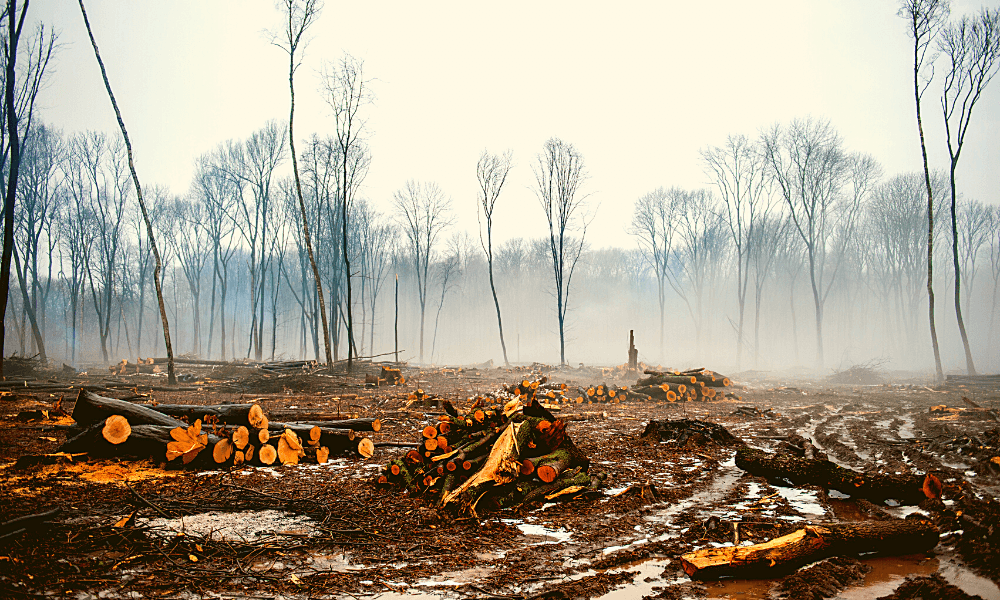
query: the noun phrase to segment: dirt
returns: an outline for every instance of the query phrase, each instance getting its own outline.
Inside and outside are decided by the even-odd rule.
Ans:
[[[900,585],[911,572],[935,577],[967,594],[1000,599],[1000,468],[996,411],[1000,389],[976,390],[973,406],[961,400],[968,390],[937,390],[918,380],[875,385],[737,378],[739,399],[677,403],[565,404],[558,412],[586,417],[568,424],[569,436],[591,460],[591,473],[607,475],[600,497],[525,507],[456,520],[423,502],[371,485],[380,466],[404,453],[404,448],[380,447],[371,459],[339,457],[327,464],[214,471],[186,471],[148,462],[80,461],[14,467],[18,457],[53,452],[67,436],[67,421],[54,408],[61,395],[64,410],[71,413],[73,394],[24,391],[0,399],[0,522],[58,507],[63,511],[49,523],[0,540],[0,597],[46,596],[82,598],[321,597],[428,598],[769,598],[789,589],[788,597],[868,598],[897,592],[899,598],[938,597]],[[354,414],[379,417],[384,424],[372,441],[410,442],[442,409],[408,404],[408,395],[418,388],[464,407],[472,397],[531,376],[532,369],[404,369],[407,385],[372,388],[362,382],[374,365],[355,373],[266,375],[244,366],[192,373],[182,385],[199,388],[191,391],[150,391],[164,380],[148,374],[119,378],[120,390],[99,392],[116,398],[147,395],[159,403],[213,404],[259,399],[268,413]],[[697,548],[766,541],[807,524],[846,520],[904,518],[911,514],[935,520],[943,537],[932,554],[903,557],[853,557],[811,583],[803,570],[782,580],[697,582],[683,574],[676,557]],[[936,472],[945,485],[942,499],[912,506],[875,505],[817,488],[793,488],[748,475],[734,465],[735,448],[711,427],[684,439],[661,428],[657,438],[641,438],[649,422],[680,419],[719,425],[743,442],[770,451],[801,449],[805,440],[841,466],[890,472]],[[545,371],[550,380],[576,386],[632,383],[620,369]],[[68,384],[108,385],[98,375],[64,380]]]

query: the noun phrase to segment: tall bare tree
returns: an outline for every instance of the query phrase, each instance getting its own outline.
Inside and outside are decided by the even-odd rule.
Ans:
[[[330,344],[329,326],[326,314],[324,296],[320,274],[313,250],[308,223],[308,217],[302,192],[297,159],[294,144],[294,110],[295,106],[294,75],[302,60],[301,55],[296,58],[296,53],[302,44],[304,34],[317,18],[322,4],[317,0],[282,0],[282,6],[286,20],[280,37],[276,35],[274,42],[289,55],[289,71],[288,78],[290,95],[289,128],[288,142],[292,159],[295,183],[302,223],[303,236],[313,274],[319,305],[325,348],[325,355],[328,367],[332,369],[334,364]]]
[[[323,77],[327,103],[332,110],[335,121],[337,147],[341,156],[341,170],[339,174],[339,207],[341,214],[341,237],[346,287],[346,307],[348,343],[347,370],[351,371],[353,363],[354,333],[351,269],[348,241],[350,206],[366,174],[370,158],[363,138],[364,120],[359,116],[360,107],[372,100],[367,83],[363,77],[363,62],[346,54],[335,67],[328,67]]]
[[[490,285],[496,311],[501,345],[503,353],[505,366],[509,366],[506,344],[504,339],[502,317],[494,279],[492,237],[493,219],[496,203],[512,167],[512,155],[509,150],[501,155],[491,154],[484,150],[477,164],[477,177],[480,187],[479,208],[483,211],[479,221],[480,241],[487,258]],[[485,220],[485,239],[483,239],[483,230]],[[477,216],[481,215],[477,209]]]
[[[898,14],[907,21],[907,30],[913,41],[913,83],[917,123],[921,149],[927,203],[926,208],[927,227],[926,231],[927,249],[927,286],[929,324],[937,378],[941,380],[944,378],[936,329],[935,314],[935,301],[933,285],[934,223],[935,210],[930,168],[929,168],[925,136],[922,122],[921,101],[933,78],[933,56],[928,55],[935,38],[947,21],[949,10],[949,0],[903,0]]]
[[[702,151],[701,155],[706,171],[713,179],[725,210],[723,216],[736,252],[738,316],[737,333],[737,369],[740,368],[745,341],[744,336],[744,324],[745,304],[749,281],[749,265],[755,249],[754,245],[759,239],[754,233],[761,221],[767,218],[772,206],[768,185],[770,180],[766,159],[758,144],[743,135],[729,135],[724,146],[714,146]]]
[[[411,180],[400,190],[394,193],[394,203],[398,211],[398,219],[407,239],[407,243],[416,276],[416,280],[420,312],[419,361],[424,362],[424,344],[425,318],[431,259],[442,233],[452,222],[450,200],[435,183],[420,183]]]
[[[560,365],[566,365],[565,340],[565,324],[573,274],[583,250],[588,221],[584,211],[586,196],[579,196],[580,187],[587,177],[582,154],[571,144],[557,138],[551,138],[544,144],[542,152],[537,156],[534,171],[536,182],[536,194],[546,218],[548,226],[548,243],[551,257],[557,303],[557,315],[560,339]]]
[[[635,204],[633,218],[629,232],[638,238],[642,254],[654,273],[657,283],[659,315],[659,358],[663,361],[665,318],[666,287],[670,273],[670,263],[673,253],[674,239],[678,222],[677,215],[680,208],[680,197],[669,190],[661,187],[640,197]]]
[[[29,49],[27,65],[22,77],[18,77],[18,51],[29,3],[25,0],[19,10],[16,0],[5,0],[0,20],[6,17],[6,27],[0,37],[3,46],[2,69],[4,96],[2,107],[3,122],[0,127],[0,159],[6,179],[3,212],[3,241],[0,256],[0,380],[4,377],[3,360],[6,324],[6,314],[9,295],[10,269],[14,248],[15,207],[21,158],[21,140],[30,133],[34,104],[43,83],[46,70],[55,48],[56,38],[52,32],[46,37],[44,26],[40,25]]]
[[[101,57],[88,19],[83,0],[79,0],[79,4],[84,21],[95,55],[101,70],[103,80],[114,110],[126,145],[129,168],[135,188],[137,199],[141,209],[156,264],[154,271],[154,277],[163,330],[165,344],[168,361],[168,384],[172,385],[176,384],[173,351],[171,343],[169,325],[163,297],[161,281],[159,276],[161,271],[161,261],[159,251],[156,244],[152,225],[145,205],[139,180],[134,167],[132,147],[116,100],[113,94],[103,61]]]
[[[769,165],[797,233],[805,246],[814,304],[817,348],[817,366],[822,366],[824,361],[823,336],[823,308],[841,267],[843,254],[833,245],[849,243],[859,214],[862,200],[880,175],[880,168],[872,157],[847,153],[839,136],[829,122],[810,119],[795,120],[786,128],[777,125],[763,135],[763,140]]]
[[[1000,8],[992,9],[984,8],[976,15],[963,15],[958,21],[942,29],[939,46],[947,62],[941,99],[950,165],[951,220],[952,230],[952,251],[954,274],[954,303],[957,320],[964,347],[968,373],[975,374],[976,370],[961,308],[961,271],[959,247],[956,172],[971,120],[972,113],[984,90],[1000,68]]]

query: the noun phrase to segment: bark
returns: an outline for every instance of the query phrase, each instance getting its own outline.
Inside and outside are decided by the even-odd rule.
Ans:
[[[832,556],[875,552],[886,555],[900,555],[929,551],[937,545],[939,538],[938,529],[929,521],[909,519],[889,521],[868,521],[807,526],[797,531],[762,544],[703,549],[683,555],[680,560],[685,572],[694,579],[715,579],[726,576],[745,578],[770,578],[789,573],[804,565]]]
[[[754,475],[766,477],[773,480],[788,480],[794,485],[812,484],[839,491],[855,498],[862,498],[874,501],[893,499],[903,504],[917,504],[928,498],[935,498],[940,495],[941,483],[934,475],[903,474],[899,475],[874,472],[859,472],[841,467],[827,460],[808,459],[785,455],[773,455],[761,450],[744,447],[738,450],[736,456],[736,466]]]
[[[90,426],[96,424],[103,424],[105,419],[112,415],[120,415],[125,417],[131,425],[159,425],[169,427],[186,427],[186,424],[172,417],[147,406],[101,396],[85,389],[80,392],[72,413],[72,418],[82,426]]]
[[[130,434],[126,440],[119,444],[112,444],[105,439],[102,433],[104,422],[94,424],[59,447],[58,452],[77,453],[84,452],[93,457],[107,457],[145,459],[152,459],[162,462],[166,461],[167,444],[175,440],[170,433],[175,428],[170,426],[146,424],[132,425]],[[222,439],[209,433],[207,448],[202,450],[193,462],[194,466],[215,466],[211,449]],[[180,425],[186,429],[185,424]]]

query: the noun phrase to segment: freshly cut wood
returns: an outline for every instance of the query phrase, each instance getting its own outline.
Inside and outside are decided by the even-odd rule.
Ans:
[[[235,450],[233,457],[233,466],[238,466],[242,465],[245,461],[245,456],[244,452],[240,450]]]
[[[183,464],[188,464],[209,444],[208,435],[201,433],[201,421],[197,419],[193,425],[185,427],[178,427],[171,430],[170,434],[173,440],[166,445],[166,457],[168,461],[181,457]]]
[[[171,433],[175,428],[156,425],[131,425],[131,431],[127,439],[119,444],[111,444],[103,435],[104,423],[96,423],[61,445],[56,451],[70,453],[86,453],[93,457],[111,457],[120,458],[151,459],[163,462],[168,444],[177,441]],[[199,434],[205,436],[206,444],[214,445],[221,439],[211,434]],[[215,465],[213,461],[198,460],[196,464],[208,466]],[[191,458],[197,456],[197,452]]]
[[[941,481],[934,474],[892,474],[873,472],[859,472],[841,467],[827,460],[801,458],[789,455],[774,455],[761,450],[745,447],[737,450],[736,465],[749,473],[778,481],[786,479],[795,485],[812,484],[836,490],[854,497],[877,501],[892,499],[904,504],[917,504],[928,498],[938,498],[941,490]]]
[[[255,447],[252,445],[247,445],[244,451],[244,456],[246,461],[250,461],[254,458],[255,452]]]
[[[745,578],[771,578],[790,572],[806,564],[832,556],[874,552],[886,555],[911,554],[930,550],[938,544],[939,532],[931,521],[906,519],[890,521],[867,521],[807,526],[790,534],[757,545],[708,548],[685,554],[681,558],[682,567],[691,578],[714,579],[726,576]]]
[[[249,432],[247,428],[241,425],[232,433],[232,440],[237,449],[243,450],[249,442]]]
[[[277,449],[278,458],[283,465],[298,464],[299,458],[305,455],[297,435],[289,429],[286,429],[283,434],[278,438]]]
[[[98,395],[84,388],[79,394],[71,416],[78,423],[83,426],[87,426],[100,422],[104,422],[109,416],[118,415],[126,418],[130,425],[158,425],[170,427],[186,426],[186,424],[175,418],[159,412],[151,407]]]
[[[257,452],[258,460],[265,465],[272,465],[278,457],[277,449],[272,445],[266,444],[261,446],[260,450]]]
[[[533,426],[532,422],[527,421],[520,423],[510,423],[493,445],[490,454],[482,468],[460,486],[444,497],[441,503],[444,506],[465,496],[461,508],[475,515],[475,506],[479,498],[475,492],[478,488],[488,485],[501,485],[512,482],[518,477],[520,470],[520,464],[518,460],[518,447],[525,442]]]
[[[235,447],[232,441],[227,438],[221,438],[213,447],[213,458],[217,464],[221,464],[227,462],[233,455]]]
[[[267,420],[259,404],[254,404],[249,410],[247,418],[250,426],[257,428],[264,429],[268,429]]]
[[[131,432],[131,428],[129,423],[126,418],[120,415],[111,415],[105,421],[104,427],[102,429],[102,434],[105,439],[112,444],[120,444],[128,438]]]
[[[368,438],[362,438],[357,445],[357,451],[359,455],[365,458],[371,458],[374,453],[374,443]]]
[[[258,431],[256,436],[259,442],[263,444],[269,441],[270,437],[270,433],[267,428],[263,428]]]
[[[316,451],[316,458],[318,464],[325,464],[328,460],[330,453],[330,449],[324,446],[320,446]]]
[[[535,463],[537,475],[540,480],[546,483],[551,483],[556,480],[563,471],[573,463],[573,458],[567,448],[560,448],[543,457],[536,459]]]

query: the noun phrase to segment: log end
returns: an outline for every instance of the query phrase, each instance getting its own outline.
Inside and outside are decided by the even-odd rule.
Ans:
[[[374,453],[374,443],[368,438],[362,438],[357,446],[358,454],[365,458],[371,458]]]
[[[111,415],[105,420],[105,424],[102,430],[102,435],[109,443],[117,445],[127,440],[131,433],[131,427],[126,418],[120,415]]]

